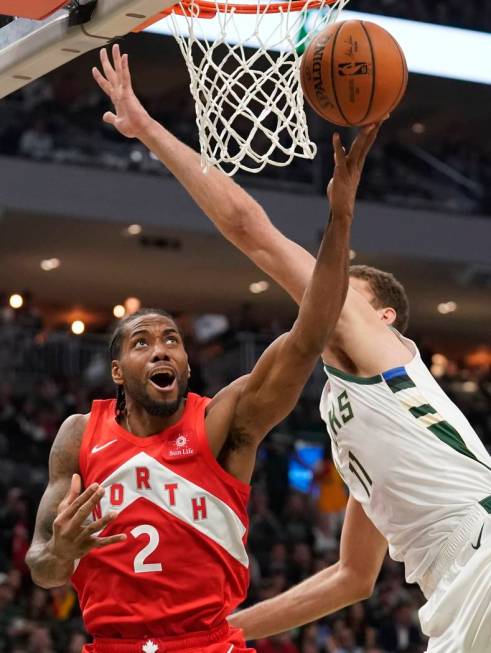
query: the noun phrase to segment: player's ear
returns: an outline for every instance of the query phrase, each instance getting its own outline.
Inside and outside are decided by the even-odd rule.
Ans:
[[[397,316],[396,310],[390,307],[386,308],[380,309],[378,312],[382,321],[388,325],[392,325],[396,320]]]
[[[113,360],[111,364],[111,372],[112,378],[115,384],[119,385],[123,385],[124,381],[124,377],[122,369],[120,364],[118,360]]]

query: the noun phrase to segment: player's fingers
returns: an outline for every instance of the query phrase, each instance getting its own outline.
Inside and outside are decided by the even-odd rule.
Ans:
[[[332,139],[334,152],[334,160],[337,167],[346,165],[346,156],[344,147],[342,145],[341,139],[339,133],[335,132]]]
[[[103,91],[105,93],[109,96],[111,96],[112,90],[112,86],[100,72],[97,67],[92,67],[92,74],[96,82]]]
[[[131,88],[131,77],[129,69],[129,59],[126,53],[122,57],[121,64],[122,62],[122,81],[123,89]]]
[[[67,498],[68,505],[70,504],[80,495],[81,491],[81,478],[79,474],[73,474],[72,476],[70,488]]]
[[[111,544],[125,541],[127,538],[127,534],[119,534],[111,536],[99,538],[93,538],[93,542],[92,547],[95,548],[102,548]]]
[[[100,59],[103,70],[106,78],[113,86],[117,84],[117,79],[115,71],[111,63],[110,63],[106,48],[102,48],[100,51]]]
[[[112,521],[117,517],[118,513],[114,511],[111,511],[101,518],[93,522],[83,530],[85,535],[91,535],[100,531]]]
[[[96,500],[99,500],[103,493],[103,489],[96,483],[91,485],[81,494],[63,511],[62,516],[70,519],[76,514],[77,514],[80,508],[95,497],[100,497]]]
[[[91,496],[79,507],[77,511],[73,516],[71,520],[72,526],[76,528],[80,528],[83,523],[95,508],[103,496],[105,492],[104,488],[99,487],[95,493]]]
[[[122,60],[119,46],[118,44],[114,44],[112,49],[112,53],[114,68],[117,76],[120,83],[122,82]]]
[[[349,156],[351,160],[357,161],[361,157],[367,146],[367,144],[370,140],[371,135],[375,127],[374,123],[369,125],[361,128],[353,142],[350,149]]]
[[[117,116],[112,112],[109,111],[104,113],[103,117],[103,121],[114,126],[117,118]]]
[[[382,123],[380,122],[366,127],[363,136],[364,136],[361,149],[358,155],[358,164],[361,168],[364,165],[366,158],[374,143],[377,137]]]

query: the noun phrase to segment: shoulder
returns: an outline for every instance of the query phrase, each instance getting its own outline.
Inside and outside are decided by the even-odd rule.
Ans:
[[[75,414],[68,417],[62,424],[53,443],[50,455],[49,465],[51,474],[57,475],[67,469],[71,469],[78,470],[78,460],[82,438],[90,418],[90,413],[86,414]]]
[[[243,391],[250,376],[249,374],[240,377],[220,390],[210,401],[207,407],[207,414],[218,407],[223,408],[230,405],[234,406]]]
[[[65,419],[61,425],[54,442],[58,440],[67,440],[81,438],[88,424],[90,417],[90,413],[85,414],[74,414]]]

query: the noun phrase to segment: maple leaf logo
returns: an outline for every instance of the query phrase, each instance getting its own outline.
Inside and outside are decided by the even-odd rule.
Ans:
[[[142,647],[142,649],[143,653],[155,653],[158,651],[159,647],[152,640],[148,640]]]

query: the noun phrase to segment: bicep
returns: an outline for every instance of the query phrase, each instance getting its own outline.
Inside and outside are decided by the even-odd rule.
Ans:
[[[86,423],[86,417],[81,415],[74,415],[67,419],[62,425],[54,441],[50,452],[49,463],[49,478],[47,487],[41,499],[37,514],[33,541],[48,541],[52,534],[52,525],[57,513],[58,507],[70,488],[72,476],[79,471],[79,464],[78,459],[81,439]]]
[[[306,352],[290,331],[276,339],[263,354],[249,375],[244,378],[237,403],[234,420],[235,427],[259,439],[265,436],[269,430],[281,421],[293,410],[306,383],[316,363],[318,357]]]
[[[352,577],[358,579],[363,579],[367,586],[372,587],[380,571],[387,549],[387,543],[385,539],[366,515],[361,504],[352,497],[350,497],[347,508],[341,536],[340,553],[340,567]]]
[[[41,499],[37,513],[34,533],[33,542],[46,542],[51,538],[53,531],[53,523],[57,515],[58,507],[70,488],[71,475],[64,478],[60,478],[54,482],[50,481]]]

